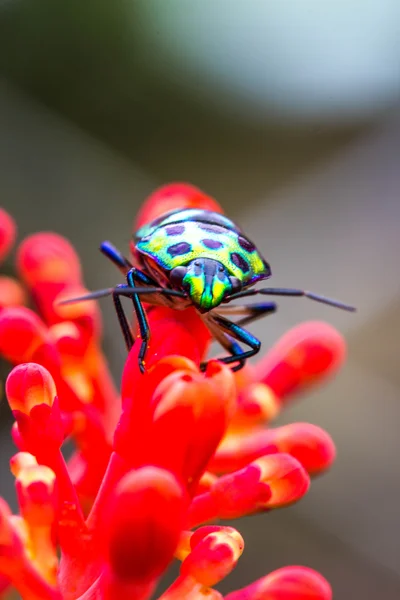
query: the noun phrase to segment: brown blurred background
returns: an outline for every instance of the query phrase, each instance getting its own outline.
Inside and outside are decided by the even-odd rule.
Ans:
[[[400,110],[400,5],[397,0],[335,0],[116,0],[112,2],[35,0],[0,0],[0,203],[17,218],[20,235],[48,228],[69,236],[81,255],[89,288],[106,287],[120,280],[98,251],[99,242],[108,238],[126,251],[132,220],[143,198],[162,182],[187,180],[215,196],[256,242],[272,264],[274,285],[305,287],[357,305],[360,311],[354,316],[302,300],[281,300],[279,313],[256,325],[266,348],[292,325],[306,319],[324,319],[338,327],[349,342],[348,364],[334,382],[291,407],[280,422],[309,421],[327,428],[338,445],[338,460],[331,473],[314,482],[306,499],[284,511],[245,520],[239,527],[246,540],[246,552],[224,589],[240,586],[281,565],[304,564],[320,570],[333,584],[335,599],[396,600],[400,597],[400,469],[397,461],[400,450],[400,280],[397,259],[400,253]],[[110,301],[102,301],[106,326],[105,347],[118,379],[125,353]],[[0,492],[12,502],[12,482],[8,472],[8,458],[12,452],[6,410],[3,404],[4,429],[1,437]]]

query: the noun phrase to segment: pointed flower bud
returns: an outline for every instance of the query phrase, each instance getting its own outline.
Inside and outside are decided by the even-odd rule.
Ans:
[[[53,405],[56,394],[56,388],[53,379],[47,370],[38,364],[32,363],[28,363],[19,365],[13,369],[7,379],[6,386],[6,392],[11,410],[21,412],[27,415],[36,407],[43,404],[49,407]]]
[[[227,576],[236,565],[244,549],[244,540],[236,529],[228,527],[202,527],[195,532],[191,538],[191,552],[183,562],[181,568],[180,573],[182,577],[191,577],[206,587],[214,586]]]
[[[329,434],[324,430],[314,425],[306,423],[294,423],[271,429],[260,429],[240,435],[234,433],[225,437],[214,456],[208,468],[214,473],[230,472],[241,468],[261,456],[281,452],[290,454],[298,460],[310,475],[316,475],[331,467],[336,455],[335,446]]]
[[[298,500],[306,493],[309,487],[309,477],[298,461],[289,455],[285,454],[275,454],[260,458],[239,471],[220,477],[211,488],[210,491],[195,497],[189,509],[189,519],[190,527],[218,518],[236,518],[260,511],[284,506]]]
[[[255,367],[255,376],[257,380],[268,385],[281,401],[304,392],[333,374],[343,363],[345,356],[345,344],[342,336],[331,326],[323,322],[305,322],[290,330],[267,354]]]

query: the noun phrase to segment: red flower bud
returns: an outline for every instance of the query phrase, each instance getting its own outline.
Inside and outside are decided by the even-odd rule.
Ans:
[[[26,363],[15,367],[7,378],[6,387],[6,392],[9,403],[12,410],[21,412],[28,415],[33,408],[43,404],[49,407],[53,405],[55,397],[57,393],[54,381],[48,371],[40,365],[33,363]]]
[[[304,323],[293,328],[285,335],[281,339],[255,367],[255,378],[269,386],[281,401],[301,393],[324,380],[338,370],[345,358],[345,344],[341,335],[332,327],[325,323],[316,321]]]
[[[165,470],[148,466],[129,473],[118,483],[103,521],[106,528],[106,541],[110,566],[116,578],[132,583],[143,583],[152,581],[160,575],[171,561],[179,540],[186,514],[188,500],[184,489],[172,474]]]

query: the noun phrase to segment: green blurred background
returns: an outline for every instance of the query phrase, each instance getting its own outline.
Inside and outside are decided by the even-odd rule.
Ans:
[[[0,187],[3,206],[17,218],[21,235],[49,228],[69,237],[81,255],[89,288],[105,287],[119,281],[118,274],[97,251],[100,240],[109,239],[126,251],[134,217],[142,200],[159,184],[175,180],[189,181],[216,197],[253,238],[272,265],[274,285],[305,287],[358,305],[356,317],[297,299],[281,301],[280,312],[255,326],[266,348],[292,325],[307,319],[324,319],[338,327],[349,341],[348,365],[333,383],[291,407],[280,422],[309,421],[327,428],[338,445],[338,461],[331,473],[314,482],[306,499],[284,511],[245,520],[239,526],[246,540],[246,551],[224,589],[240,586],[281,565],[304,564],[320,570],[333,584],[335,599],[396,600],[400,597],[399,435],[400,411],[400,286],[397,261],[400,251],[400,117],[400,3],[396,0],[116,0],[110,2],[51,0],[0,0]],[[110,302],[104,301],[105,347],[117,379],[126,355]],[[1,439],[0,491],[11,502],[14,495],[7,461],[12,451],[4,405],[4,430]]]

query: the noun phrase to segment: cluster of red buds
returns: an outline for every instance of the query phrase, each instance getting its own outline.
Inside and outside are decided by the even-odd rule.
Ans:
[[[136,343],[126,359],[120,393],[115,389],[101,347],[101,318],[95,301],[61,305],[59,299],[85,293],[79,259],[68,241],[54,233],[37,233],[22,241],[16,252],[17,279],[0,277],[0,355],[14,366],[6,382],[6,393],[15,421],[11,432],[18,451],[11,460],[20,512],[14,515],[6,502],[0,498],[0,596],[15,588],[24,600],[139,600],[157,597],[161,600],[301,600],[331,600],[332,594],[328,582],[313,569],[297,566],[282,568],[223,597],[214,587],[234,569],[245,547],[240,532],[222,522],[292,504],[307,492],[312,477],[331,467],[336,450],[328,434],[317,426],[301,422],[274,428],[267,427],[289,400],[330,376],[342,363],[345,351],[342,337],[326,323],[307,322],[291,330],[258,362],[235,373],[217,360],[210,361],[204,374],[199,368],[212,338],[194,310],[177,311],[156,306],[147,312],[152,334],[144,375],[139,372]],[[174,184],[159,189],[145,201],[137,222],[138,226],[173,208],[195,207],[221,210],[215,201],[190,185]],[[0,260],[8,254],[16,236],[12,217],[0,211]],[[167,590],[157,595],[158,582],[174,559],[181,562],[179,576]],[[75,452],[67,462],[60,449],[66,440],[74,442]],[[30,301],[35,305],[35,312],[26,306]]]

